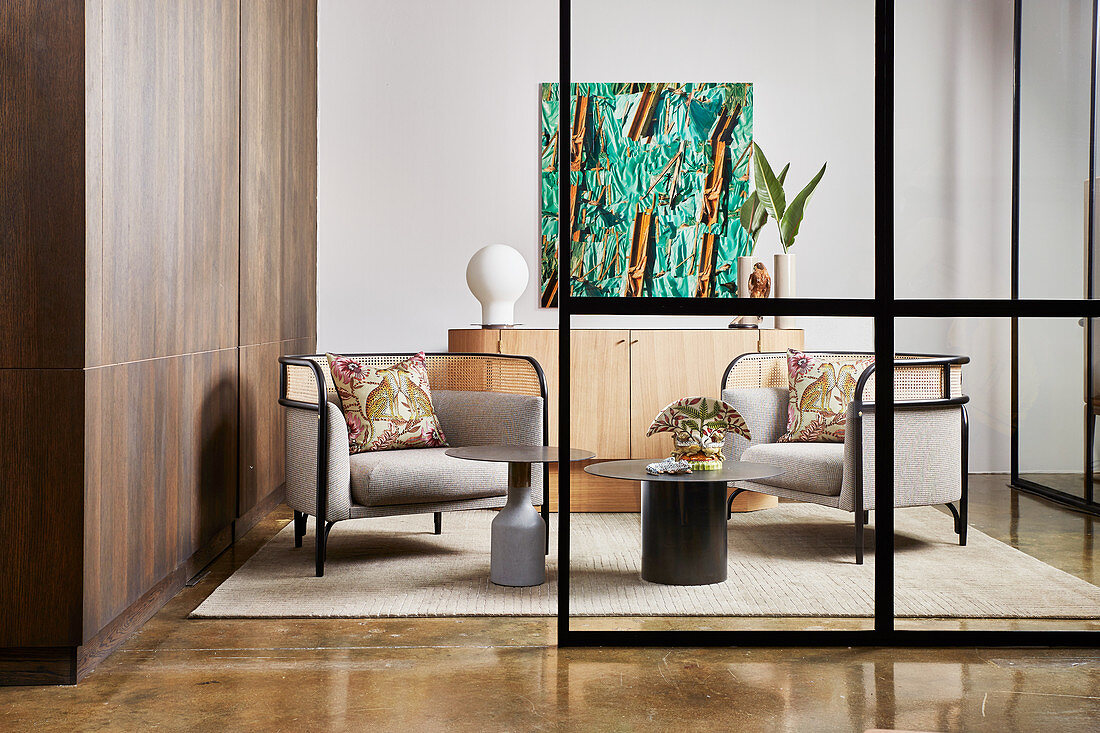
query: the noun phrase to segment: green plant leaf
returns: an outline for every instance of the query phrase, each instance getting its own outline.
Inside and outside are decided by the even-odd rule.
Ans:
[[[808,204],[815,189],[826,171],[827,162],[822,167],[818,173],[794,198],[785,212],[779,223],[782,244],[786,253],[792,245],[799,231],[805,208]]]
[[[756,215],[756,211],[760,208],[759,199],[755,191],[751,191],[748,195],[742,205],[740,211],[740,221],[742,228],[752,236],[754,232],[752,224]]]
[[[785,178],[790,167],[789,161],[784,167],[778,176],[778,180],[781,185],[785,183]]]
[[[767,212],[778,221],[782,219],[786,209],[785,197],[781,183],[776,177],[761,148],[754,141],[753,146],[754,166],[754,184],[760,200]]]

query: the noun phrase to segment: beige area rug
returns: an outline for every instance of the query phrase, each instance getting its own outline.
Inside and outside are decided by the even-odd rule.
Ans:
[[[445,513],[442,536],[433,536],[431,515],[341,521],[331,531],[325,577],[314,578],[312,531],[300,550],[293,547],[293,528],[289,524],[219,587],[190,615],[196,618],[510,616],[554,615],[556,608],[556,541],[552,538],[547,584],[530,588],[503,588],[488,582],[491,510]],[[571,614],[583,616],[771,616],[860,617],[873,616],[873,551],[863,566],[853,564],[851,514],[813,505],[785,503],[774,509],[737,515],[728,523],[729,579],[722,584],[688,587],[651,584],[640,580],[640,528],[637,514],[577,514],[572,517]],[[1100,618],[1100,589],[971,528],[967,547],[958,547],[949,516],[932,507],[896,511],[896,612],[903,617],[1048,618]],[[873,530],[866,541],[873,548]]]

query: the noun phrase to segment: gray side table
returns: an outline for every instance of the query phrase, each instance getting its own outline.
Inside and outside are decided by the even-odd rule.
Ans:
[[[531,463],[558,463],[558,448],[549,446],[490,445],[448,448],[445,454],[459,459],[508,463],[508,485],[506,505],[493,520],[491,531],[491,557],[490,580],[497,585],[517,587],[540,585],[545,582],[546,526],[542,518],[531,504]],[[578,461],[592,458],[596,455],[590,451],[571,449],[568,461]]]
[[[690,474],[668,475],[650,475],[644,467],[655,460],[635,459],[603,462],[584,467],[587,473],[603,477],[641,482],[642,579],[650,582],[671,585],[699,585],[723,582],[727,577],[726,495],[728,482],[766,478],[784,473],[780,468],[766,464],[726,461],[719,470],[697,470]]]

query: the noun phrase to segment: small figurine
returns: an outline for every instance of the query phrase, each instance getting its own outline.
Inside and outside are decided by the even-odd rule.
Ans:
[[[748,278],[748,287],[751,298],[765,298],[769,297],[771,290],[771,279],[768,270],[762,262],[756,262],[753,269]]]
[[[720,400],[702,397],[688,397],[673,402],[658,414],[647,431],[647,437],[662,432],[672,432],[675,444],[672,454],[672,459],[689,462],[693,470],[716,470],[722,467],[722,450],[724,446],[726,432],[731,431],[751,441],[750,432],[743,418],[732,405]]]

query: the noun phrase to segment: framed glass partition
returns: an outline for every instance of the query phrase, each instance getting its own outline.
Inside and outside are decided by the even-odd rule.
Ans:
[[[1013,299],[1094,299],[1095,267],[1095,198],[1097,7],[1094,0],[1059,0],[1055,3],[1020,0],[1016,3],[1016,83],[1015,196],[1013,252]],[[1015,487],[1078,510],[1100,515],[1096,489],[1096,418],[1100,410],[1097,339],[1092,318],[1043,325],[1034,321],[1014,320],[1012,360],[1014,373],[1011,483]],[[1057,445],[1044,447],[1044,435],[1059,434]]]
[[[900,96],[910,91],[899,86],[894,56],[900,16],[911,31],[908,13],[924,4],[877,0],[873,4],[843,3],[829,8],[874,35],[872,102],[863,112],[873,117],[873,185],[861,225],[871,223],[869,256],[851,258],[844,266],[859,273],[859,287],[830,289],[819,282],[789,298],[672,297],[667,294],[633,293],[648,297],[603,297],[573,287],[578,253],[573,247],[587,246],[576,206],[563,205],[580,195],[578,176],[560,176],[557,200],[563,202],[558,223],[559,386],[560,448],[569,450],[576,403],[570,399],[574,384],[585,377],[570,369],[577,335],[573,319],[760,316],[766,318],[864,319],[871,326],[868,350],[875,357],[873,395],[856,404],[862,428],[856,465],[875,508],[870,516],[856,505],[845,531],[874,561],[864,590],[873,602],[873,616],[864,627],[839,628],[824,624],[795,628],[764,624],[716,624],[692,615],[673,598],[672,611],[631,624],[594,624],[576,592],[586,582],[582,533],[589,531],[571,510],[571,480],[567,471],[560,476],[558,643],[565,646],[827,645],[1096,645],[1097,636],[1091,625],[1044,629],[961,622],[946,626],[900,622],[909,601],[899,594],[910,571],[907,517],[911,505],[898,502],[897,493],[904,485],[905,452],[916,447],[914,429],[899,418],[901,412],[915,408],[955,408],[967,404],[966,382],[956,382],[954,369],[971,360],[928,361],[930,393],[914,390],[908,342],[918,340],[911,332],[896,330],[899,320],[996,319],[1008,328],[1005,337],[1015,350],[1029,334],[1019,322],[1043,318],[1058,318],[1058,358],[1089,360],[1090,350],[1076,340],[1076,319],[1100,317],[1100,305],[1090,299],[1091,285],[1079,293],[1062,289],[1025,292],[1021,286],[1022,228],[1020,79],[1022,2],[1015,3],[1008,26],[1015,43],[997,47],[995,55],[1013,61],[1015,84],[1008,111],[1012,120],[1009,198],[1012,211],[1002,234],[988,239],[1009,261],[1010,288],[989,279],[989,287],[960,296],[906,284],[910,253],[900,254],[901,228],[911,223],[899,209],[898,140]],[[579,56],[573,42],[578,38],[604,38],[603,34],[579,32],[579,9],[562,2],[557,157],[558,170],[579,173],[574,156],[590,137],[576,126],[584,104],[572,83],[658,81],[692,78],[696,73],[683,64],[664,65],[646,40],[660,35],[652,25],[637,34],[618,28],[645,52],[639,62],[604,45],[612,78],[594,79],[586,63],[600,54],[587,47]],[[929,516],[940,517],[960,550],[969,524],[965,495],[944,500]],[[1017,479],[1020,373],[1013,358],[1010,377],[1012,479]],[[949,472],[967,486],[969,449],[965,431],[956,424],[958,449],[951,464],[933,462],[928,470]],[[997,366],[988,362],[974,369],[981,376]],[[968,239],[963,235],[951,245],[965,251]],[[618,63],[637,73],[624,80]],[[579,257],[584,272],[591,263],[587,252]],[[604,11],[615,15],[617,3],[604,3]],[[948,28],[969,27],[942,17]],[[945,267],[951,267],[949,247],[943,249]],[[1094,27],[1095,3],[1090,3],[1090,27]],[[688,623],[667,624],[668,618],[690,619]],[[926,229],[928,239],[940,236],[934,227]],[[654,90],[644,87],[628,92],[644,95]],[[645,101],[629,100],[623,104],[631,109]],[[766,119],[767,112],[757,109],[754,120]],[[1090,141],[1088,180],[1093,169]],[[717,5],[703,4],[713,17]],[[1074,183],[1082,196],[1085,182]],[[952,206],[964,205],[962,193]],[[754,100],[766,98],[757,88]],[[919,202],[912,210],[923,217]],[[1095,31],[1090,40],[1094,60]],[[995,45],[1000,35],[985,39]]]

